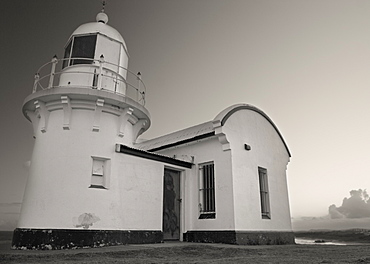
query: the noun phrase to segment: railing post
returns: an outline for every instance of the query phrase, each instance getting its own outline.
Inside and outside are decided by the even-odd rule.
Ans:
[[[50,75],[48,88],[51,88],[53,85],[55,73],[56,65],[58,62],[57,56],[55,54],[51,61],[52,62],[51,73]]]
[[[144,91],[141,93],[142,97],[142,102],[143,100],[142,105],[145,106],[145,91]]]
[[[141,73],[142,72],[138,72],[137,75],[138,84],[137,97],[137,102],[139,102],[139,94],[141,94],[140,91],[140,86],[142,78]]]
[[[99,71],[98,86],[98,90],[101,90],[102,88],[102,84],[103,70],[104,58],[103,53],[100,57],[99,64]]]
[[[37,89],[37,87],[39,80],[40,76],[39,73],[36,73],[34,77],[34,80],[33,93],[35,93]]]

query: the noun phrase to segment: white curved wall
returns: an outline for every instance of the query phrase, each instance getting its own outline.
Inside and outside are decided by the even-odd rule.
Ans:
[[[265,117],[255,111],[247,110],[239,110],[229,117],[224,125],[224,130],[230,143],[232,154],[232,162],[235,210],[235,224],[236,230],[260,230],[291,231],[291,223],[286,176],[286,170],[289,159],[289,155],[283,142],[274,128]],[[261,214],[258,167],[267,168],[271,219],[262,219]],[[244,144],[251,145],[251,151],[244,150]]]
[[[119,136],[119,132],[122,127],[122,118],[119,114],[125,109],[118,110],[107,104],[101,107],[100,117],[97,119],[96,101],[80,100],[71,100],[71,114],[69,118],[69,129],[63,129],[66,113],[60,101],[51,101],[46,104],[44,111],[28,112],[35,125],[34,133],[36,137],[31,163],[29,179],[27,184],[18,227],[23,228],[47,228],[66,229],[83,228],[80,223],[82,218],[90,217],[91,223],[87,228],[94,229],[142,229],[151,230],[155,227],[159,230],[158,220],[144,223],[145,215],[134,218],[127,218],[132,215],[130,210],[138,210],[130,207],[135,203],[129,192],[126,196],[122,194],[130,184],[134,186],[132,190],[138,192],[147,192],[159,178],[159,188],[161,188],[162,166],[152,164],[145,170],[141,167],[135,172],[130,171],[130,166],[138,168],[139,161],[132,162],[127,159],[128,164],[124,165],[124,156],[115,152],[116,143],[131,146],[136,139],[135,126],[130,118],[125,121],[123,136]],[[93,157],[97,157],[106,161],[105,165],[106,189],[89,188],[91,180]],[[150,212],[158,218],[153,211],[154,206],[149,198],[144,195],[142,200],[136,202],[141,210]],[[43,118],[47,119],[45,129],[41,131]],[[162,192],[154,201],[161,199]],[[94,124],[99,130],[93,131]],[[151,177],[147,178],[147,171]],[[155,179],[154,174],[159,175]],[[145,168],[145,162],[142,163]]]

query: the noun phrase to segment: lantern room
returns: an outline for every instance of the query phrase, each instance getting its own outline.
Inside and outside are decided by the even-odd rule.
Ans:
[[[65,47],[63,62],[63,67],[59,82],[59,86],[83,87],[101,89],[106,90],[125,95],[126,89],[128,58],[128,54],[126,45],[122,37],[119,32],[107,24],[108,20],[108,16],[104,13],[99,13],[96,18],[96,22],[87,23],[80,26],[73,32]]]

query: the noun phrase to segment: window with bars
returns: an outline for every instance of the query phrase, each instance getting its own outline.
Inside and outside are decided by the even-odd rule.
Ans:
[[[267,170],[264,168],[258,167],[259,181],[260,190],[261,210],[262,218],[265,219],[271,219],[270,208],[269,196],[268,185],[268,181]]]
[[[208,163],[204,163],[199,166],[199,206],[200,214],[199,219],[215,219],[216,215],[215,200],[215,190],[214,165],[213,161]]]
[[[94,35],[78,36],[74,36],[69,43],[65,49],[64,59],[63,64],[63,68],[73,65],[82,64],[92,64],[93,62],[95,52],[97,36],[95,33]]]

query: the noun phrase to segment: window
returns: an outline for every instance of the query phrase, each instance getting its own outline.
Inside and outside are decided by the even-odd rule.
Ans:
[[[214,168],[214,162],[202,164],[199,167],[200,172],[199,175],[199,196],[200,200],[199,205],[200,214],[199,219],[214,219],[216,215],[215,206],[215,191]]]
[[[97,158],[93,157],[92,171],[91,180],[91,184],[89,188],[93,188],[106,189],[107,177],[107,173],[108,171],[106,167],[107,167],[108,160],[107,159]]]
[[[263,168],[259,167],[258,169],[259,179],[260,192],[261,208],[262,218],[265,219],[269,219],[271,218],[270,211],[269,194],[268,189],[268,185],[267,170]]]
[[[64,58],[66,59],[63,63],[63,68],[68,66],[80,64],[92,64],[94,58],[96,45],[97,35],[93,35],[79,36],[74,36],[66,47],[65,52]]]
[[[65,50],[64,58],[65,60],[63,62],[63,68],[67,67],[69,64],[69,60],[71,53],[71,48],[73,39],[72,39],[67,46]]]

